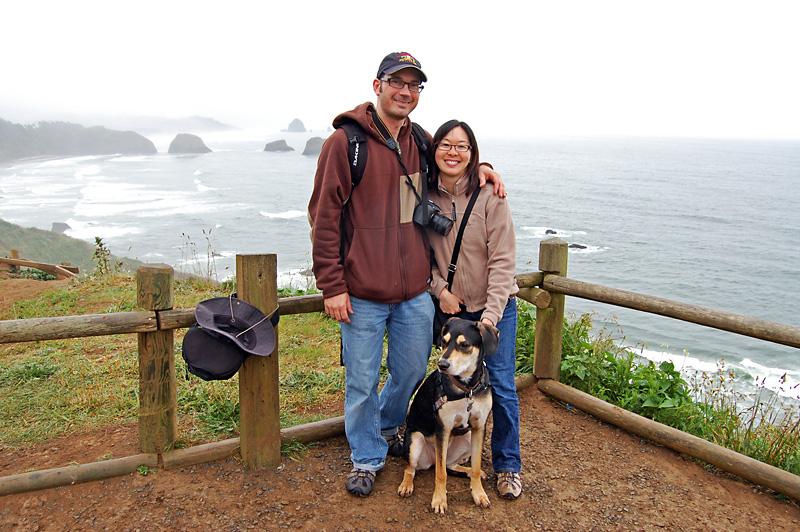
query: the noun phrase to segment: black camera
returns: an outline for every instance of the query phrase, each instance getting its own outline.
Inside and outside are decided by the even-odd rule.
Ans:
[[[416,206],[413,215],[413,221],[420,226],[429,228],[441,235],[445,236],[451,231],[454,221],[441,214],[441,209],[434,202],[429,200],[428,203],[428,218],[424,220],[423,205],[419,204]]]

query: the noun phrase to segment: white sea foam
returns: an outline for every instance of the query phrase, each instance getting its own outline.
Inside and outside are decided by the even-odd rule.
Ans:
[[[782,395],[797,397],[800,393],[800,371],[795,371],[778,368],[771,368],[757,363],[748,358],[744,358],[741,362],[742,366],[749,369],[759,383],[763,381],[765,387],[777,391]]]
[[[524,233],[522,236],[526,238],[534,238],[541,239],[553,237],[564,238],[569,238],[578,235],[585,235],[588,233],[579,230],[575,231],[571,230],[557,229],[552,227],[532,226],[522,226],[521,228]]]
[[[55,159],[44,161],[37,163],[37,166],[41,168],[57,167],[61,167],[73,165],[80,162],[85,161],[95,160],[99,158],[99,156],[81,156],[77,157],[71,157],[60,159]]]
[[[757,387],[763,387],[773,391],[782,397],[796,399],[800,396],[800,372],[776,368],[770,368],[756,363],[746,358],[740,361],[725,359],[725,368],[734,370],[737,375],[736,379],[742,386],[737,389],[744,387],[746,391],[752,391]],[[640,356],[657,364],[668,361],[673,363],[676,370],[680,371],[684,378],[690,378],[696,374],[704,373],[708,375],[717,374],[718,366],[716,361],[701,360],[686,353],[681,354],[648,349],[634,350]]]
[[[310,268],[305,268],[301,269],[294,269],[282,272],[278,272],[278,276],[277,283],[279,287],[302,289],[309,289],[315,287],[315,280],[313,276],[313,273]]]
[[[195,176],[197,176],[203,174],[203,172],[199,170],[197,170],[192,174]]]
[[[264,211],[260,211],[260,214],[265,217],[275,219],[290,219],[302,217],[306,217],[307,213],[305,211],[295,210],[290,210],[282,212],[276,213],[272,213]]]
[[[115,162],[140,162],[148,160],[152,158],[152,155],[142,155],[138,156],[126,155],[120,155],[108,160]],[[137,171],[150,171],[146,168],[144,169],[137,169]]]
[[[110,217],[124,214],[141,217],[158,216],[156,217],[172,216],[178,214],[196,214],[214,212],[231,207],[224,205],[214,204],[198,201],[194,195],[179,191],[157,190],[144,185],[128,183],[91,182],[81,190],[82,197],[75,205],[73,210],[74,216],[87,218]]]
[[[601,252],[611,249],[608,247],[594,246],[580,244],[585,247],[569,247],[569,253],[574,254],[589,254]]]
[[[197,179],[193,181],[196,186],[196,190],[201,193],[210,191],[214,191],[218,189],[217,188],[211,187],[204,185],[203,185],[201,181]]]
[[[675,367],[678,371],[690,373],[695,372],[704,372],[709,373],[716,372],[717,367],[715,362],[703,361],[686,353],[679,354],[672,352],[660,351],[649,349],[639,349],[634,351],[639,355],[658,364],[665,362],[672,362]]]
[[[70,228],[64,233],[68,236],[87,241],[93,241],[96,236],[105,239],[119,237],[125,235],[134,235],[142,232],[140,227],[123,224],[102,224],[96,221],[81,221],[71,218],[65,222]]]
[[[76,171],[73,176],[78,179],[83,179],[89,176],[94,176],[100,174],[101,170],[100,166],[96,164],[91,164]]]

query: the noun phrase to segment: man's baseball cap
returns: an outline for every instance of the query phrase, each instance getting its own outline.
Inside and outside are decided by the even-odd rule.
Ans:
[[[421,68],[421,64],[412,55],[405,52],[398,52],[396,53],[392,53],[386,56],[381,63],[377,73],[376,78],[381,78],[383,74],[393,74],[404,68],[415,68],[420,74],[422,82],[427,82],[427,77]]]

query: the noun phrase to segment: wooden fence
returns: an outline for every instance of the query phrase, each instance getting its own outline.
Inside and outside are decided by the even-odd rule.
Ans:
[[[65,279],[76,278],[79,272],[79,268],[71,266],[69,263],[62,263],[58,265],[37,262],[19,258],[18,250],[12,249],[10,258],[0,257],[0,266],[6,267],[13,272],[17,272],[19,267],[25,267],[38,269],[55,277],[60,280]]]
[[[173,309],[173,269],[168,265],[154,264],[140,267],[137,273],[137,303],[144,311],[122,313],[0,321],[0,343],[22,342],[130,333],[138,334],[140,380],[139,441],[141,455],[0,478],[0,495],[94,480],[130,473],[142,466],[170,469],[228,457],[238,452],[249,469],[266,469],[280,464],[280,443],[292,440],[308,442],[344,433],[343,417],[339,417],[282,430],[279,424],[278,357],[278,330],[274,352],[268,357],[248,357],[239,372],[240,437],[185,449],[170,449],[177,439],[177,413],[174,330],[194,324],[194,309]],[[556,238],[540,243],[539,271],[516,275],[521,297],[537,307],[534,362],[534,375],[517,379],[518,388],[536,383],[542,391],[617,426],[779,492],[800,501],[800,477],[626,411],[559,383],[565,299],[566,294],[667,316],[800,348],[800,329],[779,324],[567,279],[568,243]],[[277,299],[277,259],[275,255],[237,255],[236,262],[238,296],[268,314],[278,306],[282,315],[324,311],[321,294]]]

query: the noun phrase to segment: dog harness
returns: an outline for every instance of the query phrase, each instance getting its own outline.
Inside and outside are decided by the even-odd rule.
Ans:
[[[442,406],[450,400],[458,400],[464,397],[468,398],[467,412],[470,412],[473,404],[473,395],[487,389],[491,388],[490,384],[486,382],[486,367],[484,361],[482,368],[480,377],[472,387],[467,387],[455,376],[447,374],[453,385],[464,392],[464,396],[458,397],[448,397],[447,393],[444,389],[441,378],[441,371],[437,380],[437,395],[439,395],[434,407],[437,412]]]

